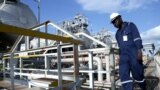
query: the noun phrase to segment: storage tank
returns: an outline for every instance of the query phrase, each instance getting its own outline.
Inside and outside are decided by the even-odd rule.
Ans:
[[[0,0],[0,23],[2,23],[15,26],[25,28],[30,28],[38,24],[36,17],[30,8],[19,0]],[[19,35],[8,34],[10,33],[4,33],[0,32],[0,51],[5,51],[9,49],[14,43],[18,36]]]

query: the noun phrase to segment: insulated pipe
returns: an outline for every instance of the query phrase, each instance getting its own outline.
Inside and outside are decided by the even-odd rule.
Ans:
[[[89,58],[89,63],[88,61],[89,65],[89,70],[93,70],[93,52],[89,52],[88,54]],[[93,73],[91,71],[89,74],[89,82],[90,80],[89,87],[92,89],[94,89],[94,80]]]
[[[93,57],[93,60],[97,61],[97,70],[100,71],[103,71],[102,65],[103,67],[101,59],[98,57]],[[101,73],[99,72],[98,75],[98,81],[103,81],[103,73]]]
[[[107,82],[110,82],[110,73],[108,73],[110,70],[109,64],[110,66],[109,59],[109,55],[107,55],[105,56],[106,66],[106,72],[107,70],[106,74],[106,78]]]
[[[102,60],[99,57],[93,57],[93,61],[96,61],[97,62],[97,69],[98,71],[103,71],[103,68],[102,68],[104,66],[102,65]],[[103,81],[103,73],[100,72],[98,72],[98,81]],[[71,58],[71,59],[61,59],[61,62],[66,62],[67,61],[67,62],[73,62],[73,59]],[[83,61],[82,59],[84,59],[84,58],[81,58],[79,57],[79,61]],[[89,58],[87,57],[85,58],[86,59],[86,61],[89,61]],[[91,66],[91,65],[88,65]],[[90,64],[90,63],[89,63]]]

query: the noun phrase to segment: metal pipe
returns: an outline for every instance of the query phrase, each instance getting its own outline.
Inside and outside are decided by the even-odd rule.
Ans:
[[[106,66],[106,72],[107,70],[106,75],[106,81],[109,82],[110,82],[110,73],[107,73],[110,71],[110,67],[108,66],[110,66],[109,59],[109,55],[107,55],[105,56]]]
[[[93,60],[97,61],[97,69],[98,71],[102,71],[103,70],[102,65],[103,67],[101,59],[98,57],[93,57]],[[103,81],[103,73],[98,73],[98,81]]]
[[[38,69],[27,68],[23,68],[22,71],[47,71],[54,72],[58,72],[58,70],[56,69],[52,70]],[[105,73],[107,72],[103,70],[103,71],[94,70],[90,70],[86,69],[87,70],[79,70],[80,73],[91,73],[89,72],[96,73]],[[73,73],[75,71],[71,69],[70,70],[68,69],[62,69],[62,72]],[[20,75],[20,73],[19,72],[15,72],[16,75]],[[15,68],[15,70],[21,70],[19,68]],[[7,69],[9,68],[4,68]],[[108,73],[109,73],[109,72],[108,71]],[[23,75],[24,75],[24,74],[23,73]]]

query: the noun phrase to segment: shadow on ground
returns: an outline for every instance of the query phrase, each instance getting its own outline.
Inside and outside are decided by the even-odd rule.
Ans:
[[[159,78],[157,77],[151,76],[147,76],[145,77],[146,83],[146,89],[149,90],[154,90],[156,86],[157,86],[159,82]],[[138,83],[134,83],[134,89],[132,90],[141,90],[137,84]]]

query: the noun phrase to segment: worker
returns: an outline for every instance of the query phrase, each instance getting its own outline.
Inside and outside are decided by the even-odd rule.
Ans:
[[[124,22],[122,19],[121,15],[118,13],[112,13],[110,16],[111,23],[118,29],[116,33],[116,38],[119,48],[119,73],[120,75],[121,83],[123,90],[132,90],[133,88],[133,80],[137,83],[142,90],[146,90],[146,83],[144,77],[144,69],[142,61],[142,51],[141,51],[143,47],[142,44],[142,40],[140,36],[139,32],[135,24],[131,22]],[[132,74],[132,78],[130,77],[130,73]]]

